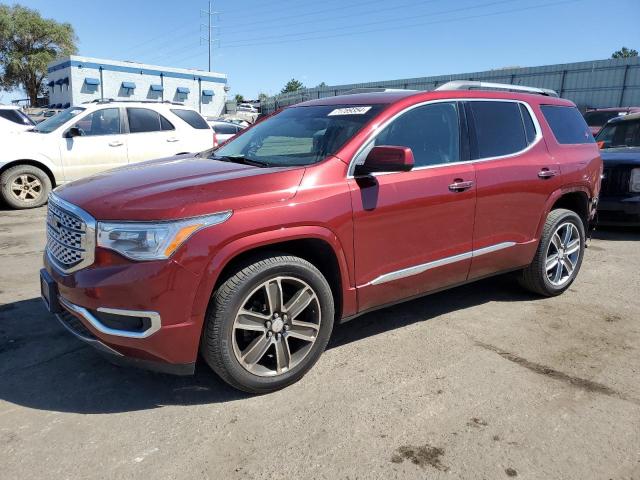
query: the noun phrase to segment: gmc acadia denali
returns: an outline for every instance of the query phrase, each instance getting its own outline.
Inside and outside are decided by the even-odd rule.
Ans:
[[[230,385],[249,392],[269,392],[296,382],[314,365],[327,345],[334,324],[381,307],[496,274],[517,271],[523,286],[540,295],[555,296],[569,288],[581,267],[587,231],[598,201],[603,162],[589,129],[576,107],[548,90],[472,82],[451,82],[432,92],[401,91],[355,94],[306,102],[284,110],[246,130],[216,150],[138,164],[89,177],[58,188],[49,197],[47,224],[48,238],[41,275],[42,297],[66,328],[116,361],[178,374],[192,373],[199,354]]]

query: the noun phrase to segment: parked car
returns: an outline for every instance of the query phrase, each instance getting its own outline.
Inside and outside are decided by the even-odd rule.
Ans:
[[[587,110],[584,115],[586,121],[589,126],[592,133],[595,137],[606,123],[611,119],[619,116],[623,116],[632,113],[640,112],[640,107],[623,107],[617,108],[606,108]]]
[[[40,206],[46,202],[49,191],[55,186],[106,170],[125,165],[185,153],[196,153],[212,147],[213,135],[207,122],[195,111],[179,104],[161,103],[103,101],[71,107],[24,132],[13,136],[10,142],[5,142],[0,157],[0,192],[3,200],[13,208],[28,208]]]
[[[640,112],[611,119],[600,132],[596,138],[598,145],[602,148],[601,153],[604,164],[604,171],[602,183],[602,189],[598,206],[598,223],[603,225],[634,226],[640,226]]]
[[[240,103],[237,107],[237,111],[240,112],[255,113],[259,113],[259,110],[253,105],[249,103]]]
[[[41,280],[44,301],[70,331],[118,361],[175,373],[192,373],[199,354],[230,385],[249,392],[267,392],[287,386],[301,378],[319,358],[327,344],[334,324],[382,307],[492,275],[516,271],[524,287],[542,296],[560,295],[572,284],[582,265],[586,231],[594,215],[603,170],[598,148],[580,112],[571,102],[551,96],[548,90],[480,83],[480,87],[524,90],[530,94],[505,91],[463,91],[468,83],[454,82],[434,92],[399,92],[340,96],[311,101],[287,108],[252,127],[219,148],[198,155],[155,161],[80,180],[57,189],[50,197],[47,223],[48,241]]]
[[[12,133],[25,131],[34,127],[35,123],[22,111],[20,107],[5,105],[0,105],[0,135],[8,133]]]
[[[214,132],[214,148],[217,147],[232,138],[245,128],[237,124],[229,122],[215,121],[208,121],[208,122]]]

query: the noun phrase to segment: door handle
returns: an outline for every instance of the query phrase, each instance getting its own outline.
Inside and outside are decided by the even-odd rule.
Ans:
[[[172,137],[167,139],[167,142],[172,142],[170,143],[177,142],[180,140],[178,138]]]
[[[464,181],[461,179],[455,179],[453,183],[448,186],[449,190],[453,192],[462,192],[467,190],[473,187],[474,183],[473,181]]]
[[[122,146],[123,144],[123,142],[121,141],[111,141],[113,142],[109,142],[109,146],[114,147]]]
[[[546,179],[554,177],[558,175],[560,173],[556,170],[549,170],[548,168],[544,168],[538,172],[538,177],[542,179]]]

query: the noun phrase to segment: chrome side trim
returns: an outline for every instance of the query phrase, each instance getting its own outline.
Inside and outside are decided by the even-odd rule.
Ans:
[[[417,167],[408,172],[400,172],[404,175],[414,172],[429,169],[447,167],[457,165],[473,164],[477,163],[504,159],[524,154],[535,147],[543,138],[541,126],[532,108],[527,102],[513,99],[475,98],[454,98],[431,100],[426,101],[412,105],[397,113],[392,117],[375,127],[375,129],[362,144],[353,156],[349,164],[347,172],[347,179],[351,179],[355,178],[353,174],[356,166],[360,161],[360,156],[364,154],[382,131],[395,120],[402,115],[416,108],[430,104],[441,103],[466,102],[479,101],[506,102],[522,104],[528,111],[534,124],[536,135],[533,141],[526,147],[520,151],[512,153],[506,155],[454,162]],[[393,174],[398,174],[399,172],[378,172],[371,175],[378,176]]]
[[[517,242],[502,242],[502,243],[494,245],[452,256],[410,267],[381,275],[370,282],[361,286],[377,285],[397,280],[422,273],[428,270],[465,260],[494,252],[514,246]]]
[[[95,329],[104,334],[128,338],[139,339],[146,338],[158,331],[161,327],[161,318],[159,313],[148,311],[138,311],[106,308],[100,307],[97,311],[118,315],[148,318],[152,325],[146,330],[142,332],[132,332],[124,330],[113,329],[106,326],[87,309],[72,303],[62,297],[58,297],[61,305],[72,313],[74,313],[80,316],[92,325]]]

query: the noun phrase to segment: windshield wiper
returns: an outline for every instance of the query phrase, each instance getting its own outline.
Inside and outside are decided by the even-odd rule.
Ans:
[[[218,160],[249,165],[263,167],[270,167],[271,165],[270,163],[252,159],[247,158],[243,155],[236,155],[222,156],[214,155],[209,158],[214,160]]]

